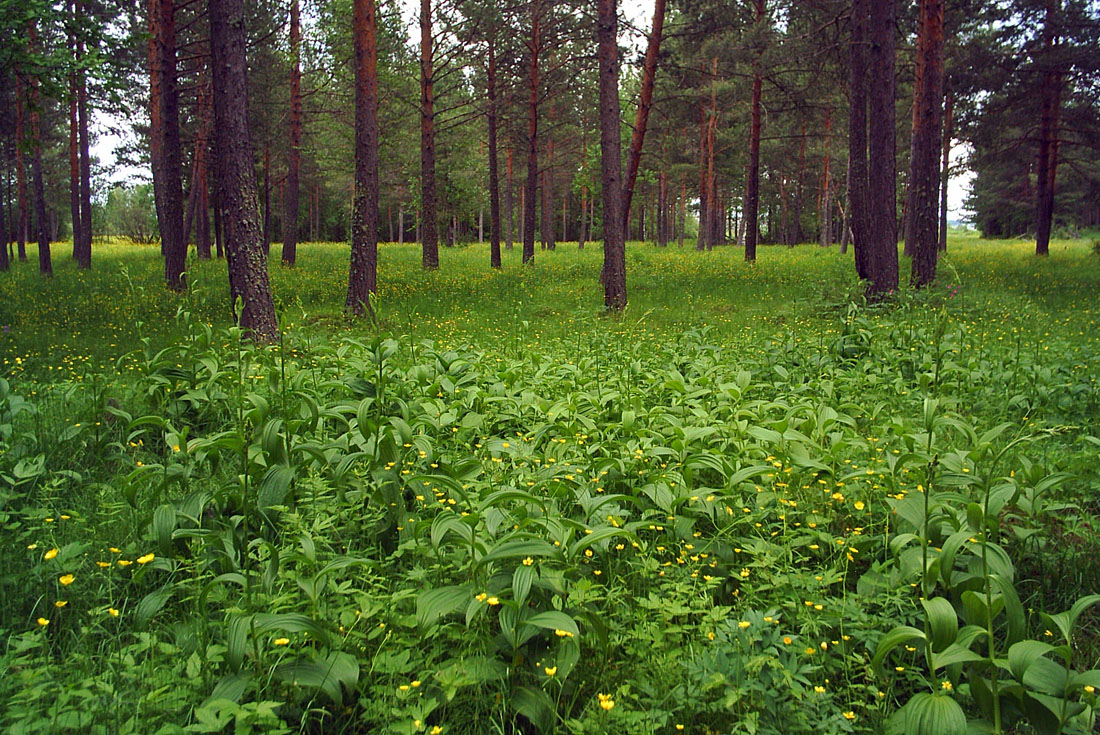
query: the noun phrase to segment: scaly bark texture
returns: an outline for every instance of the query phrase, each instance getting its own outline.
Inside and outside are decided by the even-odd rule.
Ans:
[[[762,124],[762,77],[760,67],[760,50],[753,59],[752,97],[750,119],[749,161],[744,212],[746,227],[744,259],[748,262],[755,262],[759,233],[758,226],[759,196],[760,141]],[[755,0],[755,23],[759,26],[764,22],[764,0]]]
[[[378,208],[378,192],[379,186],[378,159],[377,26],[374,0],[353,0],[353,25],[355,53],[355,98],[356,120],[355,143],[355,186],[353,207],[351,257],[348,288],[345,309],[350,313],[360,315],[371,312],[370,294],[376,291]]]
[[[896,199],[895,48],[895,0],[876,0],[871,4],[870,23],[870,62],[868,151],[869,231],[871,248],[869,254],[868,293],[873,298],[880,298],[896,290],[899,282],[897,242]]]
[[[49,226],[45,196],[42,157],[40,114],[41,106],[41,98],[38,79],[32,75],[30,85],[30,121],[32,144],[32,172],[35,202],[35,214],[39,251],[39,262],[40,274],[46,277],[52,277],[53,273],[50,245]],[[33,23],[28,26],[28,51],[32,53],[36,40],[36,29]]]
[[[850,225],[856,271],[859,278],[865,280],[869,278],[869,239],[867,140],[867,99],[868,17],[870,0],[853,0],[850,22],[849,96],[850,100],[849,117],[849,151],[848,178]],[[846,243],[848,233],[844,231],[843,236]]]
[[[943,36],[944,0],[920,0],[920,23],[917,42],[917,53],[922,71],[919,88],[915,92],[914,124],[909,177],[910,198],[908,243],[912,252],[911,284],[919,288],[933,282],[935,278],[939,236],[939,209],[940,166],[942,138],[943,74]]]
[[[165,265],[165,280],[170,289],[180,291],[185,290],[186,243],[183,230],[183,211],[179,133],[179,105],[175,47],[174,0],[149,0],[150,154],[157,216]]]
[[[421,189],[422,221],[421,225],[422,267],[427,270],[434,270],[439,268],[437,221],[437,207],[435,187],[435,161],[434,94],[433,90],[434,72],[431,0],[420,0],[420,12],[419,19],[421,35],[420,45],[421,97]]]
[[[86,71],[80,70],[77,78],[80,175],[81,246],[77,258],[78,266],[86,269],[91,268],[93,227],[92,222],[90,142],[89,129],[89,98]],[[79,58],[85,55],[85,42],[78,32],[77,51]],[[76,9],[78,21],[83,18],[84,0],[76,0]]]
[[[72,229],[72,256],[75,262],[78,258],[82,241],[80,230],[82,222],[80,212],[80,177],[79,154],[78,97],[77,75],[74,67],[78,58],[75,34],[71,26],[68,32],[69,50],[73,67],[69,76],[69,139],[68,143],[70,186],[70,206]],[[75,16],[74,3],[68,2],[68,11]]]
[[[208,0],[212,58],[215,147],[218,170],[219,203],[225,230],[225,246],[232,299],[242,301],[238,321],[255,341],[271,342],[279,337],[268,276],[266,250],[263,244],[251,138],[248,123],[248,97],[244,0]]]
[[[495,38],[490,38],[488,48],[487,86],[488,106],[488,146],[489,168],[490,220],[490,264],[492,268],[501,269],[501,250],[500,246],[501,234],[499,177],[497,149],[497,118]]]
[[[624,182],[623,202],[624,224],[629,215],[650,112],[657,68],[665,14],[666,0],[654,0],[654,13],[644,63],[638,104],[628,157],[628,164]]]
[[[284,194],[284,211],[282,223],[283,244],[281,258],[283,265],[295,266],[298,232],[299,206],[299,182],[302,122],[301,78],[300,61],[301,38],[300,33],[300,0],[292,0],[290,11],[290,39],[291,61],[290,84],[289,133],[287,155],[287,173]]]
[[[605,308],[614,311],[622,311],[627,305],[625,266],[625,243],[623,237],[622,173],[617,45],[617,0],[597,0],[597,32],[599,79],[599,98],[601,141],[601,177],[603,193],[604,260],[601,278],[604,288]]]
[[[526,264],[533,262],[536,231],[536,195],[538,184],[538,124],[539,102],[539,56],[541,42],[538,3],[532,2],[532,16],[531,37],[528,46],[530,61],[528,80],[529,84],[527,173],[523,196],[523,239],[522,262]]]
[[[17,70],[15,74],[16,80],[16,124],[15,135],[16,185],[18,211],[17,222],[17,257],[20,262],[27,262],[26,242],[29,228],[29,208],[26,175],[25,155],[23,148],[26,134],[25,129],[25,98],[26,91],[21,72]]]
[[[1049,67],[1045,73],[1040,96],[1040,119],[1038,157],[1036,171],[1036,255],[1048,255],[1053,216],[1055,171],[1056,165],[1058,127],[1060,113],[1062,76],[1050,58],[1057,46],[1056,26],[1060,12],[1060,0],[1047,0],[1043,33],[1044,64]]]

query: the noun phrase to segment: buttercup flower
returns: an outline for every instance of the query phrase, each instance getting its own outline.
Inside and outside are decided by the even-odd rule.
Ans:
[[[39,626],[44,627],[48,625],[50,621],[44,617],[40,617],[36,619]]]
[[[66,586],[71,585],[74,581],[76,577],[72,574],[66,574],[59,577],[58,581],[62,586]]]
[[[43,560],[51,560],[58,556],[59,552],[59,549],[55,547],[45,552],[43,556]]]
[[[152,561],[155,557],[155,553],[149,553],[138,558],[137,561],[138,563],[143,565],[148,563]]]

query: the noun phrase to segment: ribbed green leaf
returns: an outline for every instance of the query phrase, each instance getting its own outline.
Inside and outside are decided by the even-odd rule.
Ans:
[[[469,586],[465,585],[458,586],[446,586],[425,591],[418,596],[416,603],[416,617],[418,626],[422,629],[427,629],[435,625],[441,617],[459,612],[465,609],[473,594]]]
[[[967,723],[965,715],[959,704],[948,695],[925,693],[916,694],[904,707],[906,727],[905,732],[909,735],[966,735]]]
[[[871,664],[881,676],[882,672],[882,660],[895,648],[914,640],[927,642],[927,638],[924,632],[910,626],[899,626],[889,631],[879,642]]]
[[[559,611],[547,611],[535,615],[525,621],[526,624],[549,630],[560,630],[567,631],[574,636],[579,635],[579,629],[574,619],[563,612]]]
[[[932,652],[942,651],[955,641],[958,631],[958,619],[954,609],[949,601],[941,597],[937,597],[932,599],[920,600],[925,610],[932,633]]]

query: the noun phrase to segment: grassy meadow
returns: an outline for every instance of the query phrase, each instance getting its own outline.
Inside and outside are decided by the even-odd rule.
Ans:
[[[270,266],[284,338],[276,347],[255,347],[231,326],[224,262],[193,262],[185,296],[164,290],[157,247],[97,244],[91,272],[78,272],[64,244],[54,246],[55,278],[39,279],[34,256],[0,277],[0,671],[0,733],[926,733],[1093,733],[1100,674],[1100,523],[1100,259],[1085,241],[1055,241],[1046,260],[1033,257],[1034,243],[958,237],[950,242],[937,287],[877,305],[863,304],[850,259],[829,247],[763,248],[751,267],[734,247],[705,253],[633,243],[627,251],[629,309],[619,318],[602,314],[599,246],[538,251],[532,268],[505,250],[503,272],[489,270],[487,245],[440,250],[441,271],[423,273],[418,246],[381,245],[376,323],[342,315],[347,264],[345,244],[302,244],[295,269]]]

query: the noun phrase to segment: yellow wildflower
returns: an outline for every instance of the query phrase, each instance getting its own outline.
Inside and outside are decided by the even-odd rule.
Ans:
[[[289,644],[289,639],[284,637],[280,637],[282,638],[277,638],[272,641],[272,644],[276,646],[285,646]]]
[[[72,574],[65,574],[58,578],[59,583],[63,586],[67,586],[73,583],[76,577]]]
[[[155,557],[155,553],[149,553],[138,558],[136,562],[143,565],[152,561]]]
[[[59,552],[59,549],[55,547],[45,552],[43,556],[43,560],[51,560],[58,556]]]
[[[44,627],[48,625],[50,621],[44,617],[40,617],[36,619],[39,626]]]

